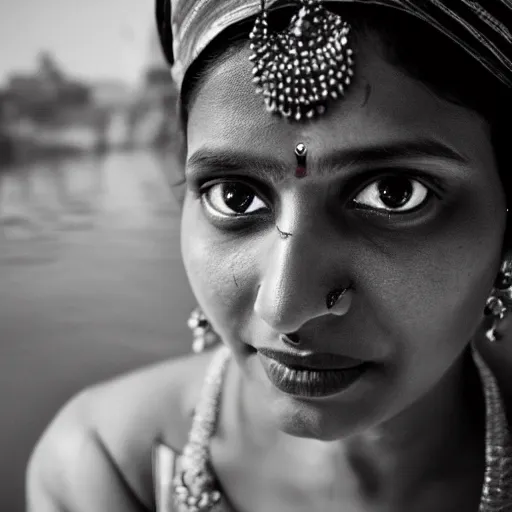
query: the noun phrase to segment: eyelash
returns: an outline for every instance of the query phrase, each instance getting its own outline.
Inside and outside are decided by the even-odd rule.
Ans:
[[[216,186],[227,185],[231,184],[238,185],[242,185],[252,191],[254,197],[259,199],[269,209],[271,209],[267,199],[261,197],[265,195],[261,192],[260,188],[250,184],[246,178],[231,177],[228,179],[219,179],[202,184],[197,187],[197,194],[203,205],[203,207],[214,211],[209,215],[228,220],[236,220],[238,221],[255,217],[261,211],[257,211],[253,213],[241,214],[234,213],[232,214],[227,214],[220,212],[214,207],[210,203],[207,196]]]
[[[372,211],[377,215],[385,215],[389,218],[392,215],[399,215],[403,216],[415,213],[423,208],[435,197],[440,197],[440,193],[443,189],[442,183],[432,175],[418,171],[411,171],[407,169],[401,169],[400,172],[380,170],[377,175],[373,170],[370,177],[359,176],[357,185],[353,187],[347,185],[347,189],[356,188],[356,192],[351,192],[347,198],[351,208],[363,210],[367,213]],[[377,184],[385,179],[390,177],[401,178],[417,183],[426,188],[426,196],[418,206],[406,211],[396,211],[385,209],[374,208],[363,204],[357,204],[354,199],[372,185]],[[215,186],[231,184],[237,184],[245,186],[253,192],[255,197],[259,199],[270,209],[269,202],[260,191],[260,187],[255,186],[248,182],[247,178],[235,176],[218,180],[207,182],[197,186],[197,193],[203,204],[216,212],[212,214],[229,219],[246,219],[261,213],[258,209],[256,212],[244,214],[227,214],[216,211],[216,208],[207,203],[207,195]]]
[[[443,182],[430,174],[419,171],[415,171],[407,169],[400,169],[400,172],[389,170],[391,171],[381,170],[377,175],[372,171],[370,176],[361,180],[358,185],[355,193],[351,193],[349,201],[352,208],[373,212],[377,214],[384,214],[389,217],[389,215],[404,215],[413,214],[425,207],[434,198],[441,198],[444,189]],[[426,195],[419,205],[406,211],[396,211],[369,207],[362,204],[357,205],[355,198],[372,185],[377,184],[388,178],[401,178],[420,185],[426,189]]]

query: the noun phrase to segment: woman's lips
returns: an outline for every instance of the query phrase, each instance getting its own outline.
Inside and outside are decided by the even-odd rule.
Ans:
[[[257,350],[266,373],[268,377],[276,388],[288,394],[305,397],[325,397],[339,393],[355,383],[369,367],[369,363],[360,360],[332,354],[320,354],[277,351],[263,348]]]
[[[257,351],[264,356],[291,368],[311,370],[343,370],[353,368],[364,363],[365,361],[345,356],[328,353],[317,353],[295,350],[275,350],[268,348],[258,348]]]

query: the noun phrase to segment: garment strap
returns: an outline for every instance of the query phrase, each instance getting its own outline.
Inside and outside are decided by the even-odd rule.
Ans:
[[[209,443],[217,427],[224,376],[230,357],[230,350],[222,345],[215,353],[209,366],[204,380],[198,403],[195,409],[191,428],[189,432],[188,441],[181,455],[175,450],[161,443],[156,443],[153,449],[153,466],[156,508],[156,512],[178,512],[184,509],[188,510],[193,501],[203,502],[202,505],[217,504],[221,497],[217,487],[214,473],[210,466]]]
[[[156,512],[175,512],[173,501],[173,484],[176,468],[176,462],[178,457],[178,453],[169,447],[161,443],[156,443],[153,448],[152,459],[155,500]]]

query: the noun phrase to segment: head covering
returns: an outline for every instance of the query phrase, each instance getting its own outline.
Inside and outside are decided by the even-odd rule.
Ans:
[[[326,7],[331,3],[346,3],[375,4],[401,10],[423,20],[449,37],[476,59],[508,87],[512,88],[512,0],[330,0],[325,2]],[[180,91],[185,74],[199,54],[220,34],[227,28],[257,15],[261,9],[261,0],[156,0],[157,24],[163,48],[177,86]],[[265,0],[265,7],[270,10],[279,7],[294,6],[298,3],[288,0]]]

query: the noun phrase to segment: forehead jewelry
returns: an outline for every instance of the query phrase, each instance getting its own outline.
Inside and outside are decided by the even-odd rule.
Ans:
[[[304,118],[309,119],[325,112],[329,100],[343,97],[347,88],[351,84],[354,73],[353,51],[349,43],[350,25],[339,16],[323,8],[321,0],[299,0],[300,10],[293,16],[287,29],[282,32],[270,32],[265,0],[261,0],[261,12],[256,20],[250,36],[252,54],[250,59],[253,63],[253,80],[258,94],[262,94],[268,110],[297,121]]]

